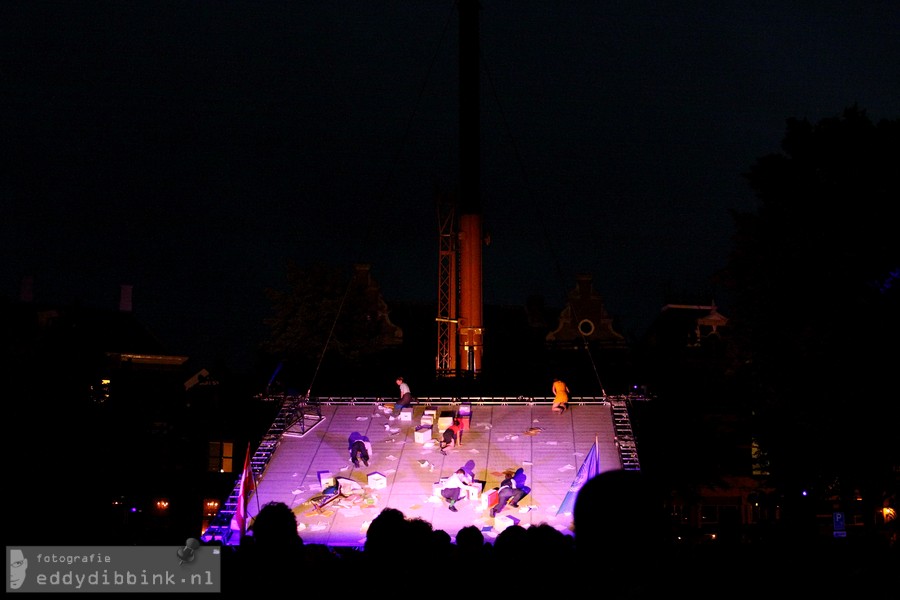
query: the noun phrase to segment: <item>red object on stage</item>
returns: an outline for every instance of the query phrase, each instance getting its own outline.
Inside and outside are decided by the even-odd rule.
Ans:
[[[250,443],[248,442],[244,465],[240,483],[237,508],[232,523],[231,528],[240,532],[242,538],[246,532],[246,528],[248,517],[248,513],[247,509],[250,496],[255,490],[255,479],[250,464]]]

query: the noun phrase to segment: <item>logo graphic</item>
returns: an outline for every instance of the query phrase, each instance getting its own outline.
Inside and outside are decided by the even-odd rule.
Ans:
[[[25,581],[28,562],[21,549],[10,549],[10,587],[13,589],[19,589]]]
[[[181,559],[180,565],[186,562],[192,562],[195,558],[195,550],[200,547],[200,542],[194,538],[188,538],[184,547],[176,552],[177,556]]]

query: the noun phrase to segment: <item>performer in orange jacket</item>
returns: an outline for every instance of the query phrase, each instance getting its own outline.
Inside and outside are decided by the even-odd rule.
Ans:
[[[566,384],[558,378],[553,381],[552,390],[554,397],[552,408],[553,412],[561,414],[566,410],[570,392]]]

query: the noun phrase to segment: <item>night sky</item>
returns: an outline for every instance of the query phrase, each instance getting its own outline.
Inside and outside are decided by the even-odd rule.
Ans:
[[[0,4],[0,90],[3,156],[0,184],[0,294],[18,300],[23,276],[33,276],[35,301],[116,308],[121,284],[133,285],[134,311],[175,353],[240,362],[252,355],[269,308],[263,289],[286,287],[286,262],[370,263],[387,301],[437,301],[438,220],[434,193],[453,193],[460,179],[458,14],[453,1],[71,1],[7,0]],[[578,273],[589,273],[624,335],[638,336],[666,303],[680,297],[726,302],[707,280],[727,259],[733,227],[729,210],[753,210],[757,204],[742,176],[758,157],[779,151],[788,117],[820,121],[857,104],[875,121],[900,118],[900,2],[648,2],[483,0],[480,16],[481,75],[481,206],[491,245],[484,250],[484,303],[522,305],[533,294],[560,308]]]

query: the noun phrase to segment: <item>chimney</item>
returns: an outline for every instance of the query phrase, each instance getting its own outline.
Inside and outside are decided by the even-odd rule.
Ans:
[[[132,293],[133,285],[123,284],[120,287],[120,295],[119,310],[122,312],[132,312]]]
[[[30,275],[25,275],[22,280],[20,290],[20,301],[24,303],[29,303],[33,301],[33,288],[34,278]]]
[[[579,297],[585,299],[590,299],[592,296],[592,275],[588,274],[578,274],[576,277],[577,286]]]

